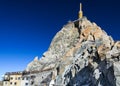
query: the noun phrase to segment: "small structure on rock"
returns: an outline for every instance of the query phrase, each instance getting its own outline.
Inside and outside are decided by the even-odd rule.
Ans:
[[[83,14],[82,7],[82,3],[80,3],[80,7],[79,16],[80,19],[83,18]]]

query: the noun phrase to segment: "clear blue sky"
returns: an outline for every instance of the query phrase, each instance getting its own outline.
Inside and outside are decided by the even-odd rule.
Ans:
[[[37,56],[41,57],[43,52],[47,50],[51,41],[54,36],[62,27],[64,25],[70,20],[74,20],[77,19],[78,15],[79,7],[79,3],[81,2],[83,3],[83,7],[84,15],[88,17],[87,18],[93,22],[95,22],[110,35],[115,39],[113,40],[120,40],[120,1],[118,0],[0,0],[0,75],[4,74],[6,72],[16,71],[20,71],[24,70],[29,62],[33,60],[35,56]]]

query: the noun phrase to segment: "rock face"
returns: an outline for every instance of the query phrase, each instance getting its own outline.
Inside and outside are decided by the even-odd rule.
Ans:
[[[115,42],[112,38],[113,37],[108,36],[107,33],[94,23],[91,23],[86,17],[82,17],[84,18],[71,22],[70,22],[63,27],[56,35],[53,39],[47,52],[44,53],[42,57],[41,57],[39,61],[37,58],[29,64],[28,65],[26,69],[28,71],[41,71],[45,73],[45,78],[41,78],[41,80],[37,80],[35,81],[42,83],[37,86],[41,86],[44,84],[41,82],[48,83],[45,85],[56,86],[120,86],[120,41]],[[37,77],[43,77],[43,75],[41,74],[36,74]],[[45,80],[49,77],[49,81]]]

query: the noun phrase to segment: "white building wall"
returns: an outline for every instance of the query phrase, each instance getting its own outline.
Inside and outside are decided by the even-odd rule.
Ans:
[[[10,85],[9,81],[3,81],[3,86],[9,86]]]
[[[24,77],[24,79],[21,80],[21,86],[30,86],[30,80],[29,82],[30,78],[26,77]],[[28,79],[27,80],[27,78],[28,78]],[[22,78],[23,78],[23,77],[22,77]]]

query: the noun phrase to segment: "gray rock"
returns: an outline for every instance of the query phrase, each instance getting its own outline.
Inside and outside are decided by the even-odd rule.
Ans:
[[[39,70],[40,72],[36,74],[33,74],[36,76],[35,81],[38,86],[41,86],[43,81],[44,82],[48,85],[53,86],[53,84],[56,86],[120,86],[120,76],[119,78],[120,73],[119,68],[120,48],[120,42],[113,42],[115,41],[111,37],[107,35],[107,33],[94,23],[91,23],[85,16],[84,18],[80,20],[76,20],[67,24],[56,34],[51,43],[49,48],[43,55],[39,61],[36,57],[31,63],[29,63],[26,69],[28,71],[34,71]]]
[[[116,86],[120,86],[120,62],[114,62],[114,73],[116,80]]]

